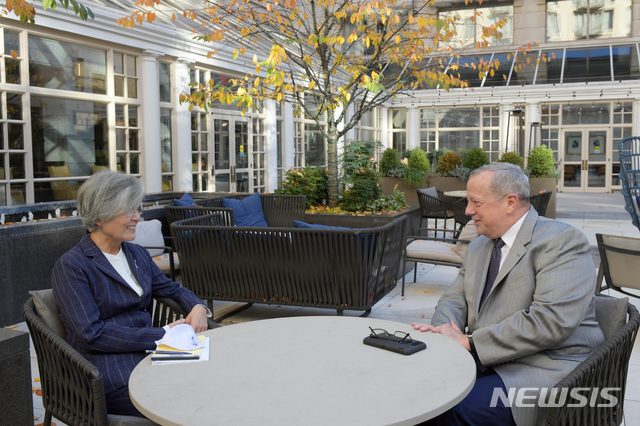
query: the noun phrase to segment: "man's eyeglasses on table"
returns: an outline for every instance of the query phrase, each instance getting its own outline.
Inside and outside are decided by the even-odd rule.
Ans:
[[[370,327],[371,332],[370,336],[376,338],[385,339],[400,342],[404,342],[408,343],[412,342],[412,338],[411,338],[409,333],[404,332],[400,331],[396,331],[392,334],[387,331],[383,329],[378,328],[374,329]]]

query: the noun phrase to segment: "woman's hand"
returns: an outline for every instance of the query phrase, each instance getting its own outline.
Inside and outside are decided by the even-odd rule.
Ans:
[[[184,319],[180,319],[178,320],[173,322],[167,325],[171,328],[172,328],[177,325],[184,324],[185,322],[185,320]]]
[[[205,307],[201,305],[196,305],[191,311],[187,317],[184,322],[191,325],[196,333],[199,333],[207,330],[208,326],[207,321],[207,311]]]

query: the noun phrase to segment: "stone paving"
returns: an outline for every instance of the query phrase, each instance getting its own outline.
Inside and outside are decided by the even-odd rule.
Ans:
[[[585,233],[592,245],[592,252],[596,266],[600,265],[596,247],[595,233],[601,233],[640,237],[640,231],[631,224],[630,216],[624,209],[624,199],[620,193],[589,194],[573,193],[558,193],[556,219],[576,227]],[[370,317],[408,323],[417,321],[428,322],[433,315],[438,299],[449,288],[455,277],[458,269],[450,267],[418,264],[417,282],[413,283],[413,271],[406,275],[407,285],[404,298],[400,293],[400,284],[374,307]],[[221,322],[226,326],[248,321],[289,316],[336,315],[334,310],[278,306],[255,305]],[[630,362],[625,404],[625,424],[629,426],[640,425],[640,343],[637,339]],[[36,394],[41,385],[35,380],[39,376],[35,354],[32,349],[32,372],[34,392],[34,425],[42,424],[43,418],[42,399]],[[216,314],[232,308],[232,304],[215,303]],[[630,301],[640,308],[640,298]],[[17,328],[26,330],[25,323],[19,323]],[[345,315],[358,315],[361,313],[345,311]],[[620,297],[619,293],[612,291],[607,293],[613,296]],[[59,426],[63,424],[58,421],[54,421]]]

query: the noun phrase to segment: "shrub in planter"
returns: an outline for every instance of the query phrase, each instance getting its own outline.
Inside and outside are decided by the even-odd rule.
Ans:
[[[523,157],[522,157],[515,152],[505,152],[498,161],[499,162],[504,162],[513,164],[518,166],[522,168],[523,166],[524,161]]]
[[[362,211],[366,211],[371,201],[380,198],[381,191],[376,173],[371,169],[362,168],[350,176],[341,200],[340,205],[341,210],[351,212]]]
[[[462,161],[462,166],[470,170],[473,170],[487,164],[489,164],[489,160],[486,152],[482,148],[478,147],[474,147],[466,151]]]
[[[430,167],[430,163],[425,152],[420,149],[413,149],[408,159],[408,167],[410,168],[419,170],[425,173],[429,171]]]
[[[430,151],[427,153],[427,157],[430,163],[432,168],[436,167],[436,171],[440,159],[444,153],[448,152],[452,152],[452,151],[446,148],[438,148],[440,149],[435,149]]]
[[[400,168],[401,164],[400,160],[398,157],[398,153],[397,149],[392,148],[388,148],[382,153],[382,157],[379,164],[379,171],[382,176],[390,176],[390,171]]]
[[[456,166],[456,167],[450,174],[451,177],[456,177],[466,181],[467,180],[469,179],[470,175],[473,170],[464,166],[460,165],[461,166]]]
[[[545,177],[554,175],[554,168],[555,160],[553,154],[553,150],[549,149],[546,145],[542,145],[534,148],[529,153],[527,160],[527,167],[530,177]]]
[[[425,181],[426,174],[424,171],[412,168],[408,168],[404,170],[403,177],[403,182],[407,185],[412,187],[419,188],[425,186],[426,180]]]
[[[317,167],[313,168],[308,166],[302,169],[290,169],[286,171],[282,183],[282,189],[276,190],[275,194],[306,195],[306,209],[313,205],[322,205],[322,200],[328,200],[329,195],[328,190],[328,177],[325,169]]]
[[[367,169],[369,168],[373,169],[375,166],[375,150],[379,142],[369,141],[352,141],[346,144],[344,153],[340,156],[339,161],[340,167],[345,176],[347,177],[363,168]]]
[[[445,152],[440,158],[437,170],[440,175],[444,177],[450,176],[451,172],[458,166],[462,165],[462,159],[460,155],[456,153],[452,152]]]

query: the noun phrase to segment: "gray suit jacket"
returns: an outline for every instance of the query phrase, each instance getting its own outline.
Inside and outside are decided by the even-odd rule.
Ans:
[[[481,236],[470,243],[461,269],[451,288],[439,301],[431,323],[436,326],[453,321],[463,330],[467,327],[472,336],[479,360],[487,367],[493,367],[507,388],[551,388],[605,341],[595,317],[594,298],[596,272],[589,250],[590,246],[584,234],[575,228],[557,221],[538,216],[537,212],[531,208],[483,306],[479,310],[479,301],[484,288],[493,244],[491,239]],[[512,407],[512,414],[518,426],[540,425],[544,423],[546,409],[537,406],[537,398],[524,401],[529,404],[536,402],[536,407]],[[535,391],[527,391],[526,396],[534,395]]]

